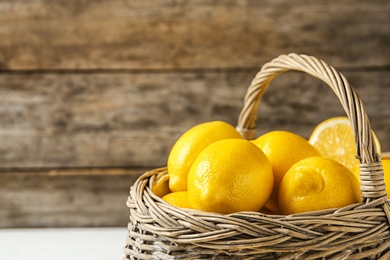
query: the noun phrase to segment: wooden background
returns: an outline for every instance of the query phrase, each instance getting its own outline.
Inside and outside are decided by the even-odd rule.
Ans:
[[[242,105],[247,86],[262,65],[278,55],[292,52],[309,54],[322,59],[343,73],[361,96],[373,128],[380,140],[384,151],[390,151],[390,4],[389,0],[357,1],[350,0],[336,1],[271,0],[187,1],[174,0],[110,1],[74,0],[42,1],[2,0],[0,6],[0,227],[83,226],[127,226],[128,211],[125,205],[129,188],[137,177],[144,171],[165,165],[170,148],[181,133],[197,123],[214,120],[224,120],[235,125]],[[344,114],[336,97],[326,85],[302,73],[288,72],[276,78],[265,95],[259,110],[259,134],[274,129],[291,130],[307,138],[317,123],[326,118]]]

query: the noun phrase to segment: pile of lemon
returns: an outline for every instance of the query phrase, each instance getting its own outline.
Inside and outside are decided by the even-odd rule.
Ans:
[[[349,121],[346,117],[334,117],[320,123],[314,130],[308,140],[294,133],[286,131],[272,131],[260,136],[254,140],[244,140],[231,124],[220,121],[207,122],[194,126],[183,134],[174,145],[169,155],[167,165],[169,178],[154,186],[153,191],[174,206],[227,214],[239,211],[258,211],[270,214],[291,214],[324,209],[341,207],[361,201],[359,173],[359,161],[355,159],[356,149],[353,133]],[[384,159],[383,164],[385,171],[385,182],[389,179],[388,183],[390,188],[390,159]],[[386,192],[390,194],[390,189]]]

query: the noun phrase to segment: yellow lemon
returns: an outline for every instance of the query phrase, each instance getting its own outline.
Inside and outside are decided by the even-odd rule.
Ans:
[[[332,159],[324,157],[311,157],[302,160],[292,166],[283,178],[279,188],[279,205],[283,214],[292,214],[331,208],[337,208],[360,202],[361,201],[360,190],[360,186],[359,182],[351,171],[343,165]]]
[[[384,180],[386,187],[386,192],[389,199],[390,197],[390,156],[382,159],[382,164],[384,172]]]
[[[229,138],[233,138],[242,139],[241,135],[236,130],[233,126],[225,122],[219,121],[213,121],[200,124],[193,127],[184,133],[176,142],[172,148],[169,155],[167,164],[169,177],[169,187],[172,192],[179,191],[183,191],[187,190],[187,178],[190,167],[200,152],[210,144],[216,141]]]
[[[171,192],[169,189],[169,180],[168,175],[165,175],[156,182],[152,188],[153,193],[158,196],[162,198],[162,197]]]
[[[239,211],[259,211],[268,199],[271,193],[273,185],[273,175],[271,166],[267,158],[261,150],[249,141],[241,139],[226,139],[215,142],[204,149],[197,157],[190,170],[188,177],[188,190],[190,203],[193,208],[210,212],[226,213],[231,213]]]
[[[346,117],[332,117],[318,124],[313,131],[308,141],[319,151],[322,156],[332,158],[345,166],[352,171],[360,181],[359,175],[360,171],[359,165],[360,163],[356,156],[357,153],[354,135],[349,119]],[[380,152],[380,144],[374,133],[373,135],[379,152]]]
[[[305,158],[320,155],[316,149],[304,138],[294,133],[286,131],[272,131],[263,135],[252,141],[257,146],[264,152],[271,164],[274,176],[274,188],[270,199],[265,206],[266,208],[275,213],[280,213],[277,198],[278,200],[278,189],[283,177],[292,165]]]
[[[182,208],[191,208],[190,202],[189,201],[188,192],[186,191],[181,191],[179,192],[174,192],[166,194],[162,199],[174,206]]]

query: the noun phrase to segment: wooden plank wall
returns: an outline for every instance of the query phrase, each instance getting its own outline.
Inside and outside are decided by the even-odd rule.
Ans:
[[[390,151],[390,2],[386,0],[364,1],[345,0],[335,1],[272,0],[190,1],[171,0],[167,1],[148,0],[138,1],[68,1],[6,0],[0,3],[0,227],[77,226],[126,226],[128,215],[125,203],[130,185],[145,170],[165,165],[169,149],[181,133],[197,123],[213,120],[225,120],[235,126],[247,87],[261,65],[279,55],[292,52],[309,54],[323,59],[344,74],[362,98],[373,128],[380,140],[384,151]],[[274,129],[287,129],[307,137],[318,122],[331,116],[344,115],[338,100],[328,87],[321,82],[301,73],[287,73],[276,78],[264,97],[259,112],[259,134]]]

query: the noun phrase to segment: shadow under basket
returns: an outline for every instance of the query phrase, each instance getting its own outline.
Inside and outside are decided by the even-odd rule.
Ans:
[[[360,171],[361,189],[363,200],[359,203],[340,208],[317,211],[293,215],[270,215],[257,212],[239,212],[227,215],[173,207],[152,192],[154,185],[159,181],[169,179],[166,168],[153,169],[140,176],[131,188],[127,203],[130,210],[130,220],[128,226],[128,235],[124,249],[125,255],[123,259],[338,259],[390,259],[390,206],[386,193],[382,163],[375,144],[369,122],[360,98],[341,73],[317,58],[305,55],[291,54],[280,56],[264,65],[252,81],[245,96],[244,105],[238,120],[237,129],[246,139],[253,139],[255,134],[257,112],[262,96],[274,77],[282,73],[291,70],[304,72],[325,82],[334,92],[339,99],[349,119],[354,132],[357,150],[357,157],[360,161]]]

